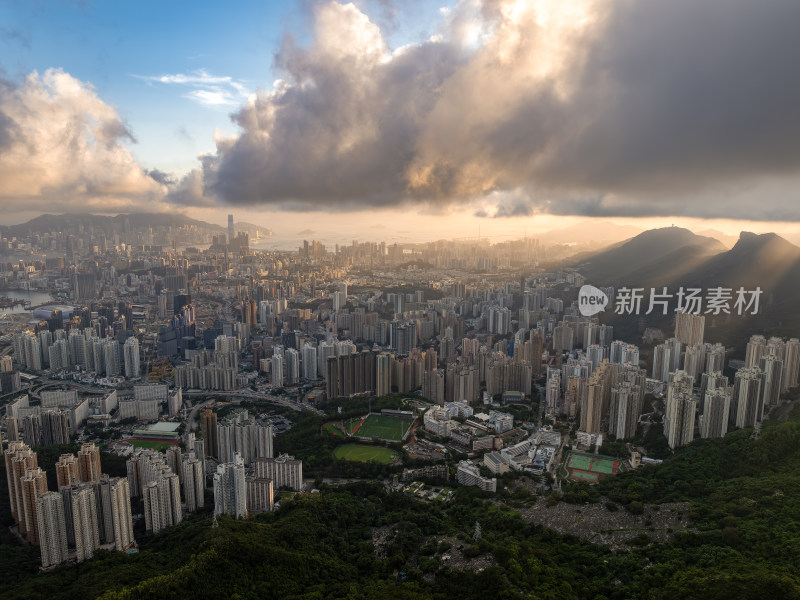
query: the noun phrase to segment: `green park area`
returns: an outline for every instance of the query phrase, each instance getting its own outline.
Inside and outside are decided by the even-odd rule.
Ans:
[[[383,440],[394,441],[401,441],[407,431],[413,423],[413,419],[402,417],[370,414],[359,428],[355,430],[354,436],[361,438],[369,439],[375,437]]]
[[[389,464],[395,461],[398,457],[396,452],[389,448],[356,444],[345,444],[336,448],[334,452],[334,456],[341,459],[360,462],[377,462],[383,464]]]

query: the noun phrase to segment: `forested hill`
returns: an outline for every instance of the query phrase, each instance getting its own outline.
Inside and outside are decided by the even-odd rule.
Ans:
[[[385,491],[381,483],[359,483],[286,502],[280,511],[239,522],[223,517],[215,529],[208,515],[196,515],[179,525],[142,541],[142,551],[136,555],[102,552],[93,560],[40,575],[30,566],[31,549],[3,547],[0,592],[3,598],[102,599],[240,598],[255,599],[463,599],[584,598],[672,600],[676,598],[763,599],[800,598],[800,412],[796,409],[788,422],[765,425],[759,439],[752,439],[750,430],[733,432],[722,440],[698,440],[662,464],[604,480],[599,486],[576,485],[565,489],[563,501],[575,502],[576,516],[585,503],[602,502],[617,509],[637,513],[643,503],[652,505],[677,500],[691,501],[694,532],[676,534],[668,544],[652,543],[646,538],[618,552],[557,534],[524,520],[514,508],[550,505],[557,499],[532,496],[522,490],[489,496],[473,488],[459,488],[451,504],[427,503]],[[482,572],[457,571],[441,566],[455,553],[484,565]],[[386,534],[381,558],[376,554],[372,538],[377,531]],[[475,523],[480,522],[482,536],[475,542]]]

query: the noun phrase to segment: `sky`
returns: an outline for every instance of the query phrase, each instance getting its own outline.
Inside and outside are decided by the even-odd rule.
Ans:
[[[360,239],[405,231],[439,237],[520,236],[585,222],[631,224],[644,228],[674,224],[735,234],[740,230],[800,232],[800,79],[798,75],[800,4],[793,0],[676,0],[666,3],[624,0],[423,0],[167,2],[114,0],[5,0],[0,3],[0,200],[7,225],[46,212],[178,211],[222,225],[227,215],[283,231],[332,230]]]

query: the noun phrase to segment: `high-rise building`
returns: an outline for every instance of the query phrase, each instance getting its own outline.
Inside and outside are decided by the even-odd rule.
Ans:
[[[46,446],[68,444],[70,441],[70,420],[68,411],[52,410],[46,410],[41,413],[41,445]]]
[[[100,540],[95,495],[92,485],[83,483],[71,487],[72,519],[75,538],[76,555],[78,562],[92,558],[95,550],[100,546]]]
[[[726,349],[724,345],[717,343],[713,345],[706,344],[706,352],[705,373],[720,372],[724,370]]]
[[[589,380],[587,392],[580,409],[580,430],[589,433],[600,433],[602,419],[609,409],[611,400],[611,390],[612,384],[621,369],[621,365],[613,365],[605,359],[592,374]]]
[[[652,378],[659,381],[666,382],[668,379],[671,368],[671,348],[666,344],[660,344],[654,347],[654,353],[652,373]]]
[[[785,365],[785,375],[783,383],[783,390],[785,391],[791,388],[797,387],[800,382],[800,340],[797,338],[792,338],[786,344]]]
[[[78,463],[74,454],[62,454],[55,466],[56,471],[57,485],[58,489],[70,486],[79,481],[78,468]]]
[[[37,520],[39,524],[39,541],[41,556],[41,565],[45,568],[67,562],[69,557],[67,539],[66,521],[64,515],[64,507],[60,493],[56,492],[45,492],[37,498]]]
[[[312,381],[317,379],[317,348],[310,344],[304,344],[302,351],[302,361],[303,377],[308,381]]]
[[[271,360],[271,381],[274,387],[279,387],[284,385],[284,357],[275,353]]]
[[[705,392],[703,413],[700,418],[701,426],[700,430],[702,438],[714,438],[723,437],[727,432],[728,427],[731,398],[731,390],[727,387],[718,387]]]
[[[137,337],[130,337],[125,341],[124,348],[124,358],[125,376],[128,378],[136,378],[140,376],[140,360],[139,343]]]
[[[18,525],[22,525],[24,521],[24,509],[21,480],[28,469],[35,469],[38,465],[37,454],[32,451],[28,445],[22,442],[10,442],[4,454],[7,480],[9,493],[11,513]]]
[[[562,408],[561,397],[561,371],[554,369],[548,369],[545,400],[545,409],[547,415],[552,416]]]
[[[683,347],[682,342],[676,338],[669,338],[664,343],[670,348],[670,362],[669,371],[672,372],[676,371],[681,368],[681,362]]]
[[[226,514],[238,518],[247,518],[247,488],[245,474],[245,465],[240,455],[235,453],[232,461],[218,465],[213,482],[215,505],[214,509],[216,515]]]
[[[182,519],[182,514],[180,494],[180,483],[177,475],[167,469],[156,479],[143,486],[144,509],[146,529],[155,533],[169,526],[180,523]]]
[[[697,314],[691,314],[683,312],[676,312],[676,321],[674,337],[687,346],[702,344],[704,339],[704,334],[705,316]]]
[[[228,214],[228,243],[229,245],[233,244],[234,240],[234,218],[232,214]]]
[[[285,352],[284,360],[285,366],[285,381],[286,385],[294,385],[298,383],[300,376],[300,367],[299,354],[294,348],[288,348]]]
[[[230,415],[217,426],[218,435],[217,445],[218,449],[218,461],[223,462],[233,462],[233,457],[235,453],[239,454],[246,465],[250,465],[256,458],[273,457],[273,431],[271,423],[264,421],[257,421],[249,416],[247,410],[241,410]]]
[[[209,409],[206,409],[201,412],[201,419],[202,431],[205,444],[206,456],[217,459],[219,455],[217,441],[217,429],[218,421],[216,413]]]
[[[180,481],[183,483],[182,478],[182,452],[180,446],[173,445],[167,449],[165,453],[166,457],[166,463],[175,474],[178,475]]]
[[[646,375],[644,370],[630,365],[620,374],[618,383],[612,384],[611,395],[611,404],[609,422],[609,432],[614,434],[617,439],[628,439],[636,435],[639,418],[642,412],[646,382]]]
[[[101,473],[100,452],[99,448],[93,443],[87,443],[82,445],[77,457],[78,467],[78,476],[81,482],[95,482],[100,480]]]
[[[693,377],[684,371],[679,370],[670,374],[669,378],[664,420],[664,434],[667,439],[669,447],[673,449],[690,443],[694,438],[695,420],[697,403],[693,396]]]
[[[445,373],[443,369],[435,369],[424,371],[423,376],[422,397],[430,401],[435,404],[443,405],[445,400]]]
[[[256,478],[267,479],[273,480],[275,487],[279,489],[283,487],[287,487],[295,491],[301,491],[303,479],[302,470],[302,461],[296,459],[292,456],[286,454],[282,454],[276,458],[260,458],[255,461],[255,474]]]
[[[553,348],[556,353],[564,351],[568,351],[572,350],[574,341],[574,329],[566,324],[560,324],[553,329]]]
[[[780,404],[780,395],[783,388],[783,360],[776,355],[772,354],[763,355],[760,361],[760,368],[763,375],[762,391],[763,399],[762,403],[764,410],[768,410]]]
[[[764,337],[760,335],[752,335],[747,345],[746,350],[745,367],[759,367],[761,359],[765,352],[766,348],[766,341]]]
[[[7,416],[6,419],[7,441],[10,442],[20,442],[19,429],[19,420],[15,417],[11,416]]]
[[[727,377],[723,375],[721,371],[704,372],[701,376],[700,393],[700,398],[705,398],[706,392],[717,388],[726,388],[730,386],[730,383]]]
[[[687,345],[684,356],[684,366],[683,370],[693,377],[696,384],[699,380],[700,376],[704,369],[705,364],[706,352],[705,346],[701,344]]]
[[[24,417],[22,421],[23,429],[23,439],[29,446],[37,447],[42,445],[42,436],[41,415],[37,413],[32,413]]]
[[[762,394],[763,374],[760,369],[756,367],[746,367],[738,370],[735,375],[732,397],[732,404],[729,418],[731,422],[740,428],[754,427],[756,423],[761,421],[763,417],[763,398]]]
[[[46,475],[40,468],[36,467],[37,468],[27,469],[24,476],[20,480],[20,485],[22,493],[22,513],[19,522],[19,529],[21,534],[25,535],[28,541],[35,544],[39,542],[39,534],[36,508],[38,497],[42,494],[48,491]]]
[[[274,484],[273,480],[247,477],[246,481],[247,491],[247,510],[248,514],[254,514],[273,510],[274,504]]]
[[[94,299],[96,296],[96,278],[94,272],[85,272],[75,271],[73,278],[73,299],[77,301]]]
[[[375,392],[376,396],[384,396],[389,394],[391,390],[391,371],[390,369],[391,359],[390,354],[382,353],[377,355],[376,360],[376,373],[375,377],[376,383],[376,387]]]
[[[189,455],[184,458],[182,466],[184,495],[187,512],[192,512],[204,506],[205,480],[203,469],[203,462]]]
[[[130,496],[129,486],[127,478],[114,478],[110,480],[111,496],[111,507],[112,511],[115,549],[118,551],[124,551],[131,547],[134,543]]]

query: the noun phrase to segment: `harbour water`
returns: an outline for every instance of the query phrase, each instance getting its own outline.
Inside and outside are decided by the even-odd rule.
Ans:
[[[8,290],[4,289],[0,291],[0,297],[6,297],[15,300],[29,301],[31,306],[35,306],[52,301],[52,297],[47,293],[37,291],[15,290]],[[25,312],[23,304],[17,304],[12,307],[0,308],[0,312],[5,313],[20,313]]]

